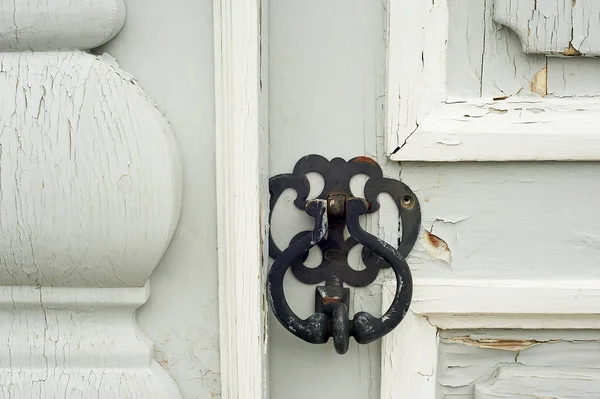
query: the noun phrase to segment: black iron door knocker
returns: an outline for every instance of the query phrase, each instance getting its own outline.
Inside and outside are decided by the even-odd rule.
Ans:
[[[293,237],[288,247],[282,251],[269,236],[269,252],[274,261],[268,275],[267,290],[271,308],[279,322],[289,331],[301,339],[314,344],[326,343],[332,336],[336,351],[341,354],[347,353],[350,335],[360,344],[366,344],[381,338],[392,330],[401,322],[409,308],[412,296],[412,279],[409,267],[405,259],[417,240],[421,219],[420,207],[417,198],[408,186],[399,181],[383,177],[382,170],[376,162],[366,157],[359,157],[346,161],[337,157],[329,161],[320,155],[309,155],[298,160],[292,174],[281,174],[270,178],[270,219],[276,203],[283,192],[290,187],[298,193],[294,205],[315,218],[313,231],[304,231]],[[382,317],[377,318],[366,312],[358,312],[349,320],[349,289],[344,287],[344,283],[354,287],[365,287],[376,279],[380,268],[391,267],[395,273],[397,285],[393,302]],[[364,230],[359,223],[359,215],[376,212],[379,208],[378,197],[380,193],[388,193],[393,199],[398,209],[402,225],[402,232],[397,249]],[[283,288],[284,275],[290,267],[296,279],[306,284],[326,283],[316,289],[315,314],[303,320],[295,314],[287,303]],[[347,259],[348,253],[357,244],[363,244],[362,259],[367,268],[358,271],[351,268]],[[312,172],[319,173],[324,179],[325,184],[321,193],[314,199],[307,200],[311,186],[306,175]],[[364,199],[354,196],[350,188],[350,179],[360,173],[368,176],[364,189]],[[310,268],[304,265],[312,246],[318,246],[324,255],[320,266]],[[345,227],[350,237],[344,238]]]

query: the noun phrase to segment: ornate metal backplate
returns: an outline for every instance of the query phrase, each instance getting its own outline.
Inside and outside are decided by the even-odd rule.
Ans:
[[[354,336],[359,343],[368,343],[387,333],[400,322],[408,308],[412,294],[412,280],[408,266],[404,259],[414,246],[419,233],[421,216],[419,202],[410,188],[400,181],[383,177],[382,170],[376,162],[366,157],[359,157],[346,161],[337,157],[329,161],[320,155],[307,155],[297,162],[292,173],[274,176],[270,180],[270,210],[272,215],[275,205],[283,192],[290,188],[298,192],[294,205],[315,218],[315,228],[311,231],[303,231],[293,237],[288,247],[282,251],[275,243],[271,234],[269,238],[269,254],[275,261],[269,274],[269,297],[274,314],[288,330],[308,342],[324,343],[333,335],[336,348],[341,354],[348,349],[348,336]],[[396,300],[380,320],[362,311],[351,320],[347,318],[348,298],[346,284],[355,287],[365,287],[375,280],[380,269],[390,266],[395,270],[398,284]],[[363,230],[358,221],[359,215],[379,211],[378,195],[388,193],[396,204],[402,224],[402,234],[396,249]],[[283,277],[289,267],[297,279],[306,284],[326,283],[317,290],[316,314],[305,320],[299,319],[288,306],[283,291]],[[324,189],[315,199],[307,200],[310,190],[310,185],[307,173],[317,172],[324,178]],[[348,264],[348,255],[351,249],[358,244],[363,244],[362,258],[366,267],[362,270],[355,270]],[[350,178],[362,174],[369,176],[364,188],[364,198],[355,197],[350,188]],[[311,246],[319,245],[323,255],[322,263],[316,267],[308,267],[304,264]],[[344,239],[344,228],[349,230],[350,236]]]

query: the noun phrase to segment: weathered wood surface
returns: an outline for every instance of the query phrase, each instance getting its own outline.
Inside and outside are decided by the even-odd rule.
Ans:
[[[534,1],[516,1],[438,0],[432,3],[421,3],[393,0],[390,4],[386,135],[387,151],[392,159],[399,161],[489,161],[600,160],[600,140],[596,126],[598,97],[600,93],[597,76],[600,63],[597,59],[578,57],[547,57],[543,51],[525,51],[518,33],[497,21],[502,13],[502,3],[515,13],[509,17],[520,23],[532,15],[530,7],[536,6]],[[533,32],[539,40],[559,40],[561,28],[571,34],[571,26],[564,27],[555,21],[566,19],[577,22],[577,18],[594,18],[593,5],[586,1],[577,2],[572,11],[571,1],[541,1],[530,25],[547,33]],[[600,34],[595,33],[597,24],[585,22],[585,38],[569,40],[588,47],[600,43]],[[552,15],[555,20],[545,17],[544,13]]]
[[[494,12],[494,21],[508,27],[517,33],[521,42],[523,51],[529,54],[540,54],[566,56],[600,56],[600,16],[597,9],[598,3],[594,0],[521,0],[517,1],[505,0],[493,0]]]
[[[594,355],[600,348],[598,332],[592,331],[574,331],[558,330],[530,332],[503,330],[465,331],[458,330],[441,333],[438,372],[438,397],[446,399],[455,398],[467,399],[530,398],[558,398],[562,399],[597,398],[600,394],[599,375],[597,359]]]

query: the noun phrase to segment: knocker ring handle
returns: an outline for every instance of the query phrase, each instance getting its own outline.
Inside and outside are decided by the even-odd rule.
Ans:
[[[292,262],[300,258],[328,235],[327,200],[312,200],[307,202],[306,212],[315,218],[315,225],[312,231],[293,243],[277,257],[268,275],[268,297],[275,316],[286,329],[298,337],[310,343],[318,344],[327,342],[330,336],[334,338],[334,345],[338,353],[345,353],[348,349],[349,339],[352,335],[359,344],[366,344],[374,341],[392,331],[402,320],[408,310],[412,297],[412,277],[408,265],[399,251],[383,241],[363,230],[359,223],[359,215],[367,213],[369,206],[365,200],[355,197],[346,199],[346,224],[350,235],[358,242],[386,261],[392,268],[396,276],[396,292],[392,303],[383,317],[377,318],[366,312],[358,312],[352,320],[348,320],[348,306],[340,302],[332,302],[323,314],[318,312],[303,320],[294,313],[287,302],[283,288],[283,279]]]
[[[279,322],[290,332],[307,342],[317,344],[326,343],[332,336],[336,351],[342,354],[347,352],[351,335],[360,344],[370,343],[388,333],[401,322],[408,310],[412,297],[412,276],[404,257],[409,254],[419,236],[421,217],[419,201],[409,187],[401,181],[384,177],[381,167],[372,159],[360,156],[346,161],[340,158],[329,160],[319,155],[312,154],[301,158],[295,165],[293,172],[274,176],[268,181],[271,195],[269,222],[272,217],[275,205],[286,189],[293,189],[297,196],[293,203],[297,209],[304,210],[315,219],[312,231],[303,231],[293,237],[287,249],[281,250],[273,240],[272,229],[269,235],[269,256],[275,260],[268,275],[268,298],[271,308]],[[350,289],[346,286],[365,287],[374,282],[380,270],[391,266],[396,276],[396,292],[392,304],[384,315],[378,318],[366,312],[359,312],[349,319]],[[380,208],[379,196],[384,193],[390,195],[398,210],[402,225],[402,233],[397,245],[397,249],[363,230],[359,223],[359,215],[376,213]],[[284,276],[289,269],[302,284],[323,284],[316,287],[315,313],[303,320],[293,312],[286,299],[283,287]],[[316,198],[309,200],[310,184],[307,174],[318,173],[323,177],[324,186]],[[357,271],[349,265],[348,258],[350,251],[358,244],[363,245],[362,253],[363,269]],[[350,181],[356,175],[366,175],[363,198],[356,197],[350,186]],[[309,268],[305,263],[310,249],[317,245],[323,254],[319,266]]]

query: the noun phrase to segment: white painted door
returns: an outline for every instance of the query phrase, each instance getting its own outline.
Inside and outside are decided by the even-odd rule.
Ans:
[[[0,338],[1,342],[0,397],[147,398],[303,399],[308,397],[454,399],[511,398],[597,398],[600,297],[600,218],[596,200],[600,196],[599,81],[597,5],[590,1],[435,0],[431,2],[340,0],[273,1],[197,0],[153,1],[90,0],[37,3],[25,0],[0,0]],[[290,172],[297,159],[312,153],[348,159],[362,154],[378,161],[387,176],[406,182],[421,200],[423,223],[419,241],[408,259],[416,283],[412,307],[402,324],[383,340],[360,346],[352,341],[347,355],[336,355],[331,345],[308,345],[287,332],[271,316],[266,330],[261,246],[266,234],[264,182],[269,175]],[[379,315],[392,290],[389,271],[383,271],[371,286],[351,291],[351,313],[363,310]],[[383,212],[361,220],[366,229],[392,244],[398,239],[398,221],[388,198],[382,197]],[[312,222],[305,214],[285,212],[285,202],[270,226],[281,245]],[[300,284],[289,275],[284,284],[292,307],[301,317],[312,314],[315,287]],[[360,269],[357,250],[352,263]]]
[[[416,192],[423,210],[421,238],[408,259],[416,282],[411,309],[399,327],[380,342],[360,347],[353,342],[347,355],[337,356],[330,345],[309,345],[297,339],[270,319],[270,385],[273,398],[305,398],[318,391],[319,397],[453,399],[530,398],[595,398],[600,397],[597,352],[600,323],[599,213],[595,211],[600,188],[599,146],[600,63],[594,57],[600,48],[600,38],[591,19],[599,13],[598,5],[582,1],[532,2],[439,0],[428,2],[393,0],[381,4],[357,2],[279,2],[271,4],[269,22],[270,174],[290,172],[297,158],[315,152],[330,158],[366,155],[378,160],[388,177],[399,178]],[[394,287],[385,271],[371,287],[352,290],[352,309],[380,313]],[[390,207],[382,215],[363,220],[365,227],[391,243],[396,241],[399,227]],[[296,310],[304,316],[311,314],[313,286],[302,286],[290,275],[285,287]],[[299,216],[290,219],[282,207],[271,227],[283,244],[311,222]]]

